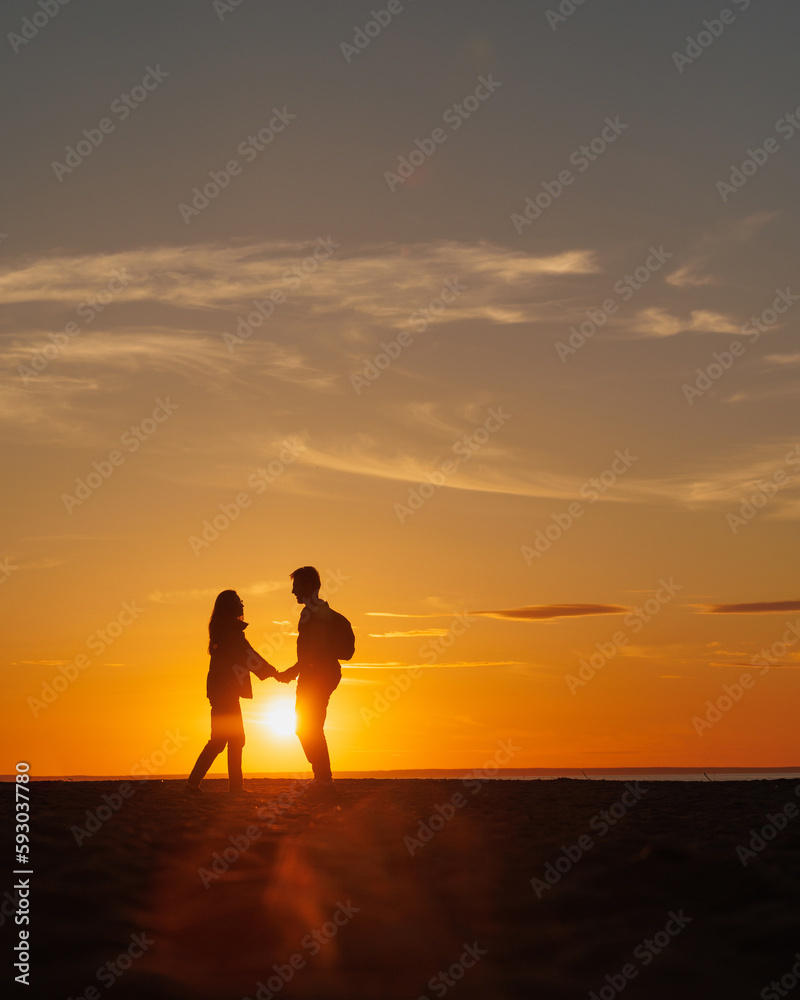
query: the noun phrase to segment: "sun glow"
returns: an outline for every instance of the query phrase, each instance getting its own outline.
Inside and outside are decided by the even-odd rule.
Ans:
[[[294,735],[295,729],[295,714],[294,707],[290,704],[282,704],[272,708],[265,713],[264,720],[264,724],[276,735],[283,737]]]

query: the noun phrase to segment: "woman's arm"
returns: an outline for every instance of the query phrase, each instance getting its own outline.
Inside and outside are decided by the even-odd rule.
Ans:
[[[277,676],[277,669],[264,658],[252,647],[244,636],[242,636],[243,651],[247,654],[244,665],[261,680]]]

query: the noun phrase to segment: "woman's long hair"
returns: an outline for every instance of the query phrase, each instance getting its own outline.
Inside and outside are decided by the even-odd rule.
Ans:
[[[230,633],[233,622],[237,621],[242,612],[242,601],[235,590],[226,590],[217,595],[209,622],[209,640],[208,653],[212,653],[226,634]]]

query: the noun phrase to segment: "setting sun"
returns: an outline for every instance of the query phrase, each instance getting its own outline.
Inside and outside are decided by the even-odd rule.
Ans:
[[[267,711],[264,717],[264,723],[273,734],[280,736],[290,736],[294,735],[295,729],[295,711],[292,703],[283,703],[275,705]]]

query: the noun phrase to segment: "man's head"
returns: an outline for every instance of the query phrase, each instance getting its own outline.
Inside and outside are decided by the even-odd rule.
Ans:
[[[295,570],[289,575],[293,582],[292,592],[295,596],[298,603],[306,603],[311,600],[316,598],[321,585],[320,577],[318,571],[313,566],[305,566]]]

